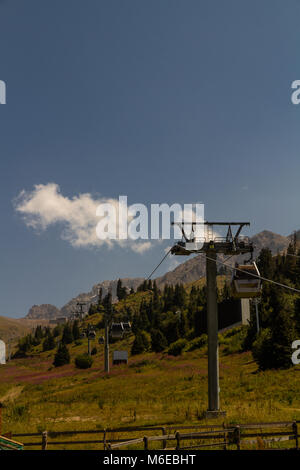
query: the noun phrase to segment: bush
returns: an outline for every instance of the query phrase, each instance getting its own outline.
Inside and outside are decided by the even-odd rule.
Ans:
[[[55,355],[53,364],[55,367],[59,367],[70,363],[70,355],[67,347],[64,343],[60,343],[60,344]]]
[[[75,364],[77,368],[82,369],[86,369],[91,367],[93,363],[93,359],[88,355],[86,354],[82,354],[84,355],[77,356],[75,359]]]
[[[96,355],[97,353],[97,348],[95,347],[93,347],[91,351],[91,355]]]
[[[195,338],[190,342],[189,346],[188,351],[193,351],[197,349],[199,349],[207,345],[208,338],[206,334],[203,334],[199,337]]]
[[[187,345],[188,344],[186,339],[179,339],[170,345],[168,350],[168,354],[171,355],[175,356],[180,355],[182,354],[183,350]]]
[[[245,339],[247,335],[248,328],[246,325],[241,327],[232,329],[227,331],[222,335],[220,337],[219,344],[223,344],[224,346],[223,350],[223,354],[227,355],[237,353],[244,351],[244,347]]]

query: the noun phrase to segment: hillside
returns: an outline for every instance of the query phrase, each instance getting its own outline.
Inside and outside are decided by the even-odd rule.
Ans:
[[[5,317],[0,316],[0,339],[5,340],[3,341],[13,340],[13,339],[18,337],[23,336],[30,331],[30,324],[27,322],[20,319],[13,319]]]
[[[68,303],[61,308],[60,313],[63,316],[68,316],[72,313],[77,310],[77,302],[87,302],[88,305],[97,298],[99,290],[101,287],[103,297],[111,290],[113,298],[116,299],[116,291],[118,279],[112,281],[104,281],[93,286],[91,291],[87,293],[83,293],[70,300]],[[129,289],[132,288],[136,290],[139,285],[143,282],[144,278],[122,278],[121,280],[123,286]]]
[[[83,339],[79,345],[70,344],[71,364],[57,368],[52,367],[53,352],[41,352],[38,348],[27,359],[16,359],[4,366],[0,366],[0,400],[4,403],[3,416],[3,424],[4,432],[34,432],[46,429],[52,431],[78,429],[92,429],[131,425],[192,424],[204,424],[209,422],[204,417],[204,413],[207,408],[207,362],[206,347],[184,352],[182,356],[169,356],[165,353],[146,353],[130,357],[128,366],[112,366],[109,378],[103,371],[103,346],[97,345],[98,351],[91,369],[85,370],[76,369],[74,365],[75,356],[87,350],[87,340]],[[235,336],[229,333],[220,336],[220,368],[221,406],[227,413],[225,423],[271,421],[300,419],[300,398],[299,365],[287,370],[259,372],[250,353],[228,354],[228,349],[234,342]],[[111,346],[111,350],[130,349],[134,337],[130,337]],[[223,422],[225,418],[219,418],[214,424]]]

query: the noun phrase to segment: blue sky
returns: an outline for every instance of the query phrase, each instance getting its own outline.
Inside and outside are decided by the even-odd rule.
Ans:
[[[66,199],[88,192],[92,197],[115,198],[123,194],[128,196],[129,203],[180,203],[205,202],[206,219],[251,221],[250,235],[266,229],[285,235],[300,227],[298,210],[300,163],[300,107],[291,104],[291,82],[300,78],[299,48],[300,38],[299,18],[300,6],[298,0],[215,0],[85,0],[1,0],[0,5],[0,78],[7,84],[7,105],[0,105],[0,166],[1,190],[0,315],[24,316],[32,304],[52,303],[60,307],[73,296],[102,280],[147,275],[162,257],[165,244],[158,243],[142,254],[121,247],[77,248],[61,238],[62,224],[54,224],[39,232],[28,227],[14,207],[13,201],[22,190],[32,191],[35,185],[56,183]],[[171,259],[157,274],[170,269]]]

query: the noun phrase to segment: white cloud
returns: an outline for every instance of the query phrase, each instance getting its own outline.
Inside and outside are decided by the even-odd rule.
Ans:
[[[96,210],[100,203],[109,203],[115,206],[117,211],[119,202],[117,199],[101,198],[95,199],[91,194],[87,193],[80,194],[71,198],[63,196],[58,185],[53,183],[35,185],[32,191],[22,191],[14,202],[15,209],[23,218],[26,225],[38,231],[46,230],[50,225],[60,224],[62,228],[61,238],[67,241],[74,247],[98,247],[102,245],[113,247],[115,243],[124,248],[129,247],[141,254],[152,247],[151,241],[143,242],[131,240],[115,240],[107,239],[101,240],[97,237],[96,228],[99,219],[96,215]]]
[[[143,253],[148,250],[152,247],[152,245],[150,241],[146,242],[141,242],[135,246],[134,250],[138,252],[139,253]]]

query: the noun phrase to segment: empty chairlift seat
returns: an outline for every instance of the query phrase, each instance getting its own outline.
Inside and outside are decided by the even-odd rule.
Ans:
[[[261,292],[261,279],[254,276],[260,276],[259,271],[255,262],[250,263],[252,264],[237,265],[235,270],[233,272],[232,282],[233,292],[233,296],[237,298],[251,298],[260,296]]]
[[[104,344],[104,337],[102,336],[100,337],[99,338],[98,343],[100,344]]]
[[[88,339],[92,340],[96,338],[96,332],[93,330],[89,330],[88,333]]]
[[[124,322],[122,323],[123,327],[125,333],[126,332],[127,333],[131,331],[131,323],[129,322]]]
[[[115,339],[119,339],[123,337],[124,332],[124,328],[122,323],[112,323],[110,333],[111,338]]]

